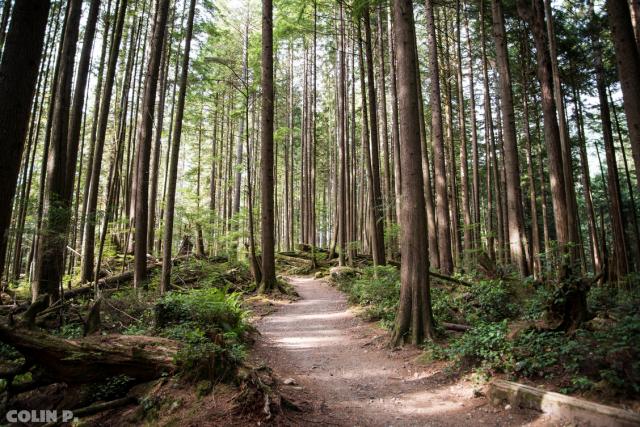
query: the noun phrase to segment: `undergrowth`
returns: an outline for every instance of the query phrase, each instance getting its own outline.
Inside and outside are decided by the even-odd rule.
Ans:
[[[472,287],[442,283],[436,280],[431,281],[432,308],[436,321],[469,325],[473,328],[464,333],[449,333],[436,342],[424,343],[423,360],[449,360],[453,370],[475,370],[484,376],[499,373],[515,378],[550,381],[562,392],[567,393],[590,391],[609,397],[620,395],[631,397],[640,395],[640,314],[637,308],[640,304],[640,292],[595,286],[589,293],[589,308],[595,318],[570,335],[541,328],[538,323],[545,319],[545,311],[553,301],[554,286],[512,280],[477,280]],[[399,271],[393,266],[366,267],[352,274],[335,276],[332,281],[349,296],[350,302],[364,307],[365,318],[379,321],[383,327],[392,328],[398,304],[400,290]]]

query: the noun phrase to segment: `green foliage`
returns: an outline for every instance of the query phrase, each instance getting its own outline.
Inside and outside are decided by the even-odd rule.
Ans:
[[[0,342],[0,360],[12,360],[17,359],[21,357],[20,353],[11,346],[6,344],[2,342]]]
[[[526,377],[552,377],[558,370],[560,364],[565,371],[572,374],[576,372],[580,363],[580,358],[576,350],[576,342],[568,339],[563,333],[559,332],[529,330],[522,333],[518,336],[514,342],[514,357],[517,361],[514,367],[514,372]]]
[[[248,327],[246,322],[247,311],[242,308],[242,302],[240,293],[227,294],[226,290],[215,288],[204,288],[185,292],[171,292],[164,296],[156,306],[156,319],[159,326],[164,328],[161,335],[183,343],[176,357],[176,362],[186,378],[196,380],[207,378],[226,378],[245,357],[245,349],[242,339]]]
[[[382,325],[386,327],[391,327],[395,318],[397,309],[400,291],[400,283],[399,272],[397,268],[392,266],[378,266],[374,267],[366,267],[360,276],[349,280],[342,280],[339,285],[341,290],[345,291],[349,296],[351,302],[365,306],[367,317],[372,320],[380,320]]]
[[[227,294],[225,290],[214,288],[194,289],[188,292],[170,292],[163,297],[157,305],[157,311],[162,318],[160,323],[164,324],[186,322],[190,321],[208,328],[215,328],[225,332],[242,333],[246,327],[245,321],[247,313],[242,307],[241,294],[235,293]]]
[[[89,394],[97,401],[110,401],[125,396],[128,391],[135,382],[135,379],[124,375],[119,375],[117,376],[111,377],[99,383],[95,383],[91,384]]]
[[[553,301],[554,291],[549,285],[541,285],[536,287],[532,294],[524,301],[522,312],[523,318],[529,320],[538,320],[543,317],[547,309]]]
[[[598,387],[614,393],[625,393],[630,396],[640,395],[640,348],[637,344],[640,340],[640,315],[636,314],[624,318],[605,329],[588,330],[580,329],[573,335],[567,335],[561,332],[545,331],[530,329],[518,334],[512,339],[508,339],[506,321],[494,323],[483,323],[457,338],[444,348],[426,347],[425,352],[432,358],[441,358],[445,356],[453,361],[459,367],[479,366],[482,371],[499,371],[526,378],[558,378],[563,386],[560,390],[566,393],[589,390]]]
[[[507,322],[503,321],[498,323],[482,323],[453,341],[446,350],[446,354],[458,364],[462,366],[476,365],[480,364],[483,368],[495,371],[503,371],[512,364],[511,355],[511,344],[507,339]]]
[[[431,286],[432,306],[435,319],[439,321],[458,323],[474,324],[499,321],[516,318],[520,312],[516,296],[510,283],[500,280],[486,280],[475,283],[473,287],[453,289],[449,286],[444,287],[436,286]]]
[[[71,323],[62,325],[56,334],[63,338],[67,339],[71,339],[82,338],[84,330],[83,329],[83,325],[78,323]]]
[[[515,296],[511,288],[509,283],[501,280],[486,280],[478,283],[471,288],[471,302],[473,309],[465,316],[467,321],[472,324],[479,322],[496,322],[505,319],[513,319],[519,314],[518,306],[515,301]]]

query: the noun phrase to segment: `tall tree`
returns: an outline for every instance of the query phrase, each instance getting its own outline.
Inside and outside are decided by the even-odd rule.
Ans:
[[[76,48],[79,32],[79,24],[82,11],[82,2],[78,0],[71,0],[68,5],[67,20],[63,42],[54,109],[51,145],[47,162],[47,186],[45,198],[46,222],[42,229],[43,233],[36,261],[35,280],[32,290],[34,299],[41,293],[49,294],[51,303],[59,299],[59,291],[63,273],[64,254],[72,210],[72,197],[80,135],[80,130],[90,58],[100,2],[92,1],[87,22],[79,64],[73,101],[71,105],[71,90]]]
[[[124,26],[128,0],[119,0],[119,7],[116,7],[117,13],[116,23],[111,43],[103,90],[100,103],[97,131],[94,150],[92,157],[93,161],[90,165],[90,172],[89,189],[87,193],[87,204],[85,216],[81,269],[81,282],[93,281],[96,275],[94,269],[95,233],[98,196],[99,192],[99,184],[110,108],[121,40]]]
[[[431,127],[435,172],[435,183],[436,215],[437,221],[440,270],[445,274],[451,274],[454,268],[451,244],[451,232],[449,212],[449,201],[447,189],[444,140],[441,107],[442,103],[440,87],[440,76],[437,47],[435,19],[434,20],[433,0],[426,0],[425,7],[427,30],[427,39],[429,63],[429,69],[431,80],[431,92],[430,96],[431,114]],[[401,47],[397,46],[398,52]]]
[[[629,269],[626,239],[622,216],[622,202],[619,175],[613,140],[613,134],[609,103],[607,99],[605,73],[602,57],[602,48],[600,40],[597,34],[598,27],[594,25],[593,48],[593,60],[599,104],[601,122],[607,169],[607,190],[609,197],[609,209],[613,240],[614,260],[614,268],[609,269],[610,277],[616,279],[620,279],[627,275]]]
[[[273,289],[277,284],[275,272],[274,207],[274,139],[273,135],[274,127],[274,88],[273,65],[273,7],[272,0],[262,0],[262,53],[261,78],[262,96],[261,119],[261,177],[262,181],[261,200],[261,221],[262,237],[261,241],[262,255],[262,281],[259,288],[260,292],[267,292]]]
[[[606,4],[616,57],[616,63],[624,100],[624,107],[635,166],[638,187],[640,190],[640,77],[640,53],[634,38],[629,6],[626,0],[607,0]]]
[[[11,218],[11,208],[15,192],[30,113],[35,91],[50,5],[50,0],[16,0],[11,13],[11,24],[8,31],[0,64],[0,99],[12,102],[0,102],[0,145],[3,154],[0,159],[0,238],[0,277],[2,276],[8,240],[8,235]]]
[[[398,345],[407,340],[415,345],[421,344],[425,338],[432,338],[435,332],[434,323],[431,311],[428,251],[427,241],[423,238],[427,232],[423,186],[419,129],[414,125],[418,119],[416,61],[416,41],[412,0],[393,0],[393,8],[395,29],[394,40],[397,51],[398,71],[398,90],[399,114],[402,180],[401,245],[401,290],[400,301],[391,343]]]
[[[374,213],[374,220],[372,232],[372,250],[375,265],[385,265],[384,226],[384,214],[380,180],[379,150],[378,148],[379,138],[377,118],[377,114],[378,106],[375,87],[374,64],[370,17],[368,5],[363,11],[367,72],[367,87],[369,99],[369,112],[370,142],[367,141],[371,148],[371,162],[372,178],[370,190],[373,194],[372,204],[371,208]]]
[[[148,63],[144,85],[144,95],[139,123],[137,131],[136,176],[135,219],[135,242],[134,251],[135,258],[134,287],[146,286],[147,272],[147,261],[148,203],[149,175],[152,131],[155,107],[155,100],[161,59],[164,43],[168,12],[170,0],[159,0],[157,7]]]
[[[171,152],[168,174],[168,184],[164,214],[163,255],[162,269],[160,287],[160,294],[164,293],[170,290],[171,282],[170,283],[171,271],[173,262],[172,257],[175,204],[178,164],[183,125],[183,120],[188,80],[190,55],[196,0],[190,0],[190,3],[186,27],[185,40],[185,45],[182,59],[180,79],[180,87],[177,100],[175,121],[173,131],[172,143],[170,148]]]
[[[524,228],[524,219],[520,181],[520,168],[516,135],[514,105],[511,83],[511,74],[508,54],[506,34],[501,0],[491,0],[493,23],[493,32],[496,50],[496,60],[499,73],[499,81],[503,123],[504,158],[506,178],[507,209],[508,213],[509,249],[512,259],[516,264],[522,276],[527,276],[529,271],[525,248],[526,238]]]
[[[541,93],[541,102],[544,124],[544,138],[546,143],[555,226],[558,243],[562,252],[568,250],[567,246],[570,242],[567,201],[565,194],[565,184],[560,139],[560,132],[558,124],[554,95],[551,63],[546,31],[544,5],[542,0],[518,0],[517,5],[519,14],[528,23],[533,35],[536,49],[537,67],[537,72]]]

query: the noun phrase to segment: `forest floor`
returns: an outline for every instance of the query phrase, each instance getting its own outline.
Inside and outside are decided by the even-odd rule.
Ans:
[[[308,404],[309,410],[296,415],[290,414],[283,423],[289,425],[320,425],[421,426],[451,426],[480,425],[503,426],[543,426],[555,425],[553,421],[537,412],[507,407],[493,407],[482,392],[482,386],[473,382],[471,378],[448,374],[442,362],[419,363],[420,350],[408,349],[393,350],[387,347],[387,331],[360,319],[348,305],[345,295],[321,279],[306,277],[294,277],[289,280],[302,298],[296,301],[281,305],[275,312],[260,319],[256,325],[261,335],[253,351],[254,362],[267,364],[284,382],[287,393]]]

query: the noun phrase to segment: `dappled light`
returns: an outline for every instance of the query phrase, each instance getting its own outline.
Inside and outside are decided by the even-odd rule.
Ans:
[[[245,426],[455,426],[640,425],[640,1],[633,0],[0,0],[0,425]]]

